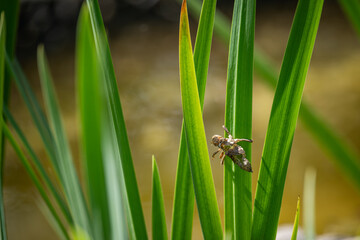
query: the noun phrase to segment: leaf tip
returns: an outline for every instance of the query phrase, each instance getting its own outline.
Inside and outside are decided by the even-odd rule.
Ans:
[[[187,12],[187,4],[186,0],[183,0],[181,8],[180,16],[180,20],[182,23],[183,19],[187,19],[188,18],[187,15],[188,15]]]

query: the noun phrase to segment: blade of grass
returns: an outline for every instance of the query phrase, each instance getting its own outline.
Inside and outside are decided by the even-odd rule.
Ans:
[[[269,124],[264,147],[255,199],[253,220],[252,239],[275,239],[286,175],[294,133],[302,96],[304,84],[312,53],[322,9],[323,1],[315,0],[300,0],[298,4],[282,66],[278,84],[276,90],[270,117]]]
[[[60,170],[58,160],[55,153],[54,146],[55,146],[54,139],[52,134],[47,120],[41,108],[39,103],[36,98],[34,93],[31,88],[25,75],[16,59],[12,60],[8,54],[6,54],[5,57],[7,67],[11,73],[15,82],[19,92],[25,103],[33,121],[39,133],[44,144],[45,148],[55,172],[61,181],[61,177]]]
[[[296,240],[297,238],[298,228],[300,213],[300,197],[298,197],[297,206],[297,207],[294,223],[293,231],[292,235],[291,240]]]
[[[305,234],[306,239],[312,240],[315,239],[316,235],[315,230],[315,205],[316,183],[316,171],[314,168],[310,167],[306,169],[304,179],[304,204],[303,206],[304,210],[304,214],[303,223]]]
[[[43,46],[38,46],[38,66],[44,100],[50,122],[54,130],[56,148],[55,148],[57,156],[59,160],[59,165],[62,183],[67,201],[68,201],[71,212],[73,215],[74,223],[76,228],[80,228],[87,232],[91,237],[92,233],[89,223],[89,217],[86,204],[80,185],[73,162],[70,150],[63,125],[61,119],[60,111],[58,106],[50,72],[45,55]]]
[[[222,233],[220,217],[212,175],[207,148],[207,143],[203,123],[201,109],[197,87],[195,70],[189,28],[186,1],[184,1],[182,6],[180,18],[179,47],[179,55],[180,77],[182,101],[186,135],[192,176],[199,215],[203,233],[205,239],[218,239],[222,238]]]
[[[62,233],[66,238],[66,239],[70,239],[64,226],[59,217],[48,196],[40,181],[32,167],[29,161],[25,156],[20,147],[7,126],[5,123],[2,123],[2,127],[4,134],[9,141],[24,167],[26,171],[29,175],[31,179],[34,183],[40,194],[46,205],[54,218],[55,221],[57,225],[60,229]]]
[[[252,96],[253,74],[253,56],[254,42],[255,20],[255,1],[250,1],[236,0],[234,5],[229,53],[227,82],[225,116],[225,123],[235,138],[246,138],[251,139],[252,131]],[[234,239],[250,239],[251,234],[252,206],[251,183],[251,174],[234,165],[230,159],[226,159],[224,171],[224,192],[225,214],[225,232],[232,232]],[[245,151],[249,161],[251,161],[251,147],[250,143],[245,142],[241,144]]]
[[[7,31],[6,38],[6,51],[10,56],[11,59],[13,59],[15,50],[15,46],[16,40],[19,11],[19,0],[3,0],[1,1],[0,2],[0,13],[4,11],[5,13],[6,27]],[[4,91],[4,103],[7,105],[10,95],[11,91],[10,90],[11,83],[10,72],[7,70],[5,70]]]
[[[128,219],[128,224],[131,224],[130,229],[135,229],[136,238],[141,239],[147,239],[147,234],[137,183],[128,140],[119,94],[110,52],[108,42],[107,43],[105,28],[102,20],[99,6],[97,1],[93,0],[87,0],[93,31],[94,39],[100,67],[104,82],[103,81],[105,92],[106,90],[107,103],[111,110],[110,113],[114,124],[117,142],[120,155],[122,170],[122,174],[124,178],[124,182],[126,187],[126,193],[127,203],[130,209],[131,219]]]
[[[360,36],[360,2],[357,0],[338,0],[338,1],[340,5],[343,10],[359,36]]]
[[[102,128],[103,138],[102,144],[103,154],[103,158],[106,159],[104,168],[106,181],[108,205],[111,210],[109,216],[110,214],[111,238],[112,240],[125,239],[136,239],[135,236],[134,229],[127,229],[126,222],[126,215],[130,213],[125,213],[124,208],[129,206],[123,204],[125,198],[124,196],[126,193],[125,189],[125,185],[123,179],[121,168],[120,156],[118,150],[118,146],[116,141],[116,137],[114,133],[114,127],[111,123],[109,113],[106,121],[102,121]],[[131,232],[131,238],[128,233]]]
[[[82,162],[84,165],[84,175],[86,179],[88,197],[92,214],[91,224],[97,239],[109,239],[110,230],[109,213],[105,179],[101,146],[101,116],[102,112],[101,107],[101,88],[99,78],[100,75],[97,63],[97,59],[89,14],[87,7],[83,6],[80,13],[77,31],[77,39],[76,50],[77,64],[76,69],[77,73],[78,105],[81,127],[81,142]]]
[[[2,112],[4,101],[3,102],[4,86],[5,69],[4,67],[5,63],[4,56],[5,55],[6,27],[4,12],[1,12],[0,19],[0,113],[3,113]],[[4,162],[4,156],[3,152],[4,150],[3,143],[4,139],[3,137],[2,128],[0,127],[0,158],[1,156],[0,163],[0,220],[1,230],[0,228],[1,235],[1,239],[7,239],[6,225],[5,220],[5,213],[3,197],[3,178],[4,168],[3,170]],[[0,117],[0,123],[2,126],[4,120],[1,114]]]
[[[194,191],[192,181],[187,148],[184,124],[183,122],[182,126],[179,152],[176,179],[173,213],[171,237],[173,240],[182,239],[190,239],[192,231],[193,212],[194,204]],[[197,33],[196,38],[194,52],[194,63],[201,107],[203,110],[203,106],[208,69],[211,47],[214,20],[216,5],[216,0],[204,0]]]
[[[158,240],[164,239],[164,240],[168,239],[167,237],[167,233],[165,213],[163,194],[161,184],[159,172],[157,164],[154,155],[152,158],[152,170],[153,174],[152,183],[152,239],[160,239]]]
[[[10,124],[25,148],[29,156],[32,163],[36,170],[39,174],[41,181],[45,183],[46,187],[51,191],[51,193],[55,199],[60,208],[68,223],[71,224],[73,223],[68,207],[64,201],[64,200],[60,194],[51,180],[49,176],[46,172],[42,164],[36,155],[25,136],[16,122],[14,118],[9,111],[5,105],[3,111],[5,117],[8,122],[8,124]]]
[[[326,119],[320,117],[308,102],[304,98],[302,101],[299,115],[300,119],[308,131],[329,154],[330,159],[334,161],[334,162],[356,186],[360,189],[360,165],[359,161],[360,157],[358,151],[351,146],[346,139],[327,123]],[[275,65],[259,48],[255,48],[254,57],[254,67],[255,71],[265,83],[274,88],[276,87],[278,75]],[[217,10],[214,25],[214,33],[226,44],[228,44],[230,36],[230,23],[226,17],[226,16]],[[199,15],[199,11],[197,7],[195,8],[191,6],[200,4],[198,0],[191,0],[189,7],[192,13],[197,16]],[[357,7],[351,9],[357,13],[357,16],[360,16],[360,9],[358,12]],[[347,1],[347,0],[338,0],[341,1]],[[353,1],[349,0],[352,4]]]

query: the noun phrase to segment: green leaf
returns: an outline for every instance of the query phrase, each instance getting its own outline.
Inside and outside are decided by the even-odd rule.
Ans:
[[[317,114],[315,109],[303,98],[299,115],[300,119],[307,129],[324,149],[329,153],[329,156],[345,174],[344,175],[354,182],[360,190],[360,165],[359,161],[360,157],[358,151],[352,147],[344,137],[328,124],[326,120]],[[256,73],[261,77],[260,79],[270,86],[275,88],[278,77],[278,72],[274,64],[259,48],[255,48],[254,57],[254,68]],[[230,36],[230,24],[226,17],[219,11],[216,13],[214,29],[215,34],[224,41],[225,44],[228,44]],[[197,7],[192,7],[194,4],[195,6],[200,5],[199,0],[191,0],[190,9],[196,16],[200,13]],[[352,3],[356,1],[348,0],[338,0],[342,3]],[[358,6],[351,9],[357,12]],[[355,15],[360,17],[360,14]]]
[[[1,12],[0,21],[0,114],[2,112],[4,101],[3,102],[4,87],[5,67],[4,69],[5,62],[4,58],[6,49],[5,51],[6,32],[5,34],[6,28],[5,17],[3,12]],[[1,230],[0,228],[1,234],[1,239],[7,239],[6,227],[5,220],[5,214],[3,196],[3,172],[4,160],[3,155],[4,157],[3,150],[4,152],[3,144],[2,127],[0,127],[0,158],[1,156],[0,163],[0,222]],[[3,125],[3,121],[2,113],[0,119],[0,126]]]
[[[109,113],[112,119],[112,124],[114,124],[114,131],[116,134],[116,139],[118,146],[119,156],[121,160],[122,174],[126,188],[126,195],[127,203],[129,207],[130,219],[128,219],[129,228],[134,230],[137,239],[147,239],[147,235],[145,223],[136,179],[135,172],[131,156],[131,153],[126,130],[124,118],[122,110],[118,88],[115,76],[114,68],[112,63],[110,51],[106,36],[105,28],[102,20],[99,6],[97,0],[87,0],[93,32],[99,67],[101,71],[103,89],[105,90],[106,102],[107,106],[111,109]]]
[[[104,167],[101,145],[102,142],[101,133],[102,98],[101,100],[102,90],[99,79],[100,75],[97,62],[97,58],[89,14],[87,7],[84,4],[80,13],[77,31],[76,58],[77,59],[76,70],[77,75],[78,105],[81,127],[81,150],[82,162],[84,165],[84,175],[86,179],[87,193],[90,205],[90,211],[92,216],[91,223],[96,239],[109,239],[110,230],[109,213],[105,179],[104,172]]]
[[[291,240],[296,240],[297,238],[298,228],[300,213],[300,197],[298,197],[297,206],[297,207],[294,223],[293,231],[292,235]]]
[[[186,137],[187,142],[192,176],[198,210],[203,233],[205,239],[218,239],[222,238],[222,233],[220,217],[216,197],[214,185],[209,159],[206,138],[203,123],[200,103],[198,93],[190,35],[186,5],[186,1],[184,1],[182,7],[180,18],[179,47],[179,55],[180,75],[181,91]]]
[[[316,235],[315,228],[315,205],[316,183],[316,171],[314,168],[310,167],[306,169],[304,179],[304,204],[303,202],[304,214],[303,223],[305,234],[306,239],[312,240],[315,239]]]
[[[36,155],[25,136],[16,122],[14,118],[9,111],[5,105],[3,111],[3,112],[7,122],[10,124],[20,140],[25,148],[33,165],[35,169],[39,175],[40,181],[44,182],[47,187],[51,192],[52,195],[59,206],[68,223],[71,224],[73,223],[68,207],[64,201],[62,197],[51,180],[49,176],[46,172],[44,167]]]
[[[172,232],[171,239],[190,239],[192,231],[193,212],[194,204],[194,191],[191,176],[184,125],[183,122],[181,133],[180,145],[176,178],[172,226]],[[213,27],[216,5],[216,0],[204,0],[198,27],[194,51],[194,63],[198,88],[201,108],[203,108],[204,97],[211,47]]]
[[[45,55],[43,46],[38,46],[38,66],[44,100],[50,122],[54,131],[55,148],[57,159],[58,159],[61,181],[74,221],[75,227],[80,228],[85,231],[90,235],[92,234],[89,222],[89,217],[86,204],[80,185],[73,162],[70,150],[62,122],[58,104],[57,105],[56,97],[49,69]]]
[[[272,108],[264,147],[255,199],[252,232],[252,239],[275,239],[285,181],[291,148],[304,86],[306,74],[308,69],[317,31],[323,5],[323,1],[315,0],[300,0],[296,12],[283,62],[279,79],[275,94]]]
[[[252,97],[253,75],[253,56],[254,42],[255,20],[255,1],[236,0],[234,5],[229,53],[226,96],[225,121],[226,126],[235,138],[246,138],[251,139],[252,131]],[[225,227],[225,232],[233,233],[233,239],[250,239],[251,231],[252,205],[251,182],[251,174],[234,165],[230,158],[226,157],[225,161],[224,178]],[[247,142],[242,142],[241,145],[245,150],[247,159],[251,162],[251,145]]]
[[[19,10],[19,0],[3,0],[1,1],[0,2],[0,13],[3,12],[5,13],[6,27],[7,31],[6,38],[6,51],[10,56],[11,59],[13,59],[15,50],[16,39],[18,22]],[[11,83],[10,72],[7,70],[5,70],[4,91],[4,101],[6,105],[8,103],[11,91],[10,92]]]
[[[162,239],[166,240],[167,238],[167,233],[165,213],[163,194],[161,184],[159,172],[157,164],[154,155],[152,158],[152,170],[153,174],[152,183],[152,239],[157,239],[161,240]]]
[[[7,53],[5,57],[7,67],[11,73],[15,82],[19,92],[25,103],[32,119],[39,133],[44,144],[45,148],[55,172],[61,181],[60,167],[59,166],[58,159],[56,158],[54,138],[50,130],[49,124],[41,108],[39,103],[36,98],[34,93],[31,88],[28,81],[19,64],[17,59],[11,60],[9,55]]]
[[[2,123],[2,129],[4,130],[4,134],[9,141],[24,167],[26,171],[29,175],[31,179],[34,183],[40,194],[45,203],[48,208],[61,232],[65,237],[66,239],[70,239],[64,226],[59,217],[48,196],[39,179],[36,174],[27,158],[26,158],[19,145],[16,141],[12,134],[5,123]]]
[[[360,2],[357,0],[338,0],[339,3],[351,23],[358,34],[360,37]]]

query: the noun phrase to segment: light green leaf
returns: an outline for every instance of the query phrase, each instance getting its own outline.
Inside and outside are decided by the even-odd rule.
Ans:
[[[294,223],[293,231],[292,235],[291,240],[295,240],[297,239],[298,227],[300,215],[300,197],[298,197],[297,206],[297,207]]]
[[[353,181],[356,186],[360,189],[360,165],[359,161],[360,157],[358,151],[352,147],[344,137],[327,123],[326,119],[323,118],[317,114],[315,109],[303,98],[299,115],[300,119],[307,129],[324,149],[329,153],[329,156],[345,174],[343,174]],[[277,83],[278,76],[278,72],[274,64],[259,48],[255,48],[254,57],[254,67],[255,71],[265,83],[275,88]],[[217,11],[215,19],[214,30],[215,34],[227,44],[228,44],[230,36],[230,23],[226,17],[221,12]],[[191,4],[188,5],[192,13],[198,16],[200,12],[198,7],[200,4],[198,0],[191,0]],[[348,4],[353,3],[358,4],[357,0],[339,0],[340,4]],[[356,6],[350,9],[358,14],[355,16],[360,16],[360,9]]]
[[[163,195],[160,178],[158,167],[154,155],[152,158],[152,170],[153,174],[152,183],[152,239],[165,240],[168,238],[167,235],[166,220],[165,215],[165,211]]]
[[[179,47],[179,54],[180,76],[182,101],[186,135],[192,176],[199,215],[203,233],[205,239],[218,239],[222,238],[222,233],[220,217],[216,197],[214,185],[209,159],[206,138],[203,123],[200,103],[198,93],[190,35],[186,5],[186,1],[184,1],[182,7],[180,18]]]
[[[181,133],[180,146],[178,160],[173,211],[172,230],[171,239],[190,239],[192,231],[193,212],[194,204],[194,193],[189,162],[184,125],[183,122]],[[203,104],[207,77],[211,46],[214,20],[216,5],[216,0],[204,0],[198,27],[194,51],[194,63],[198,88],[201,108],[203,108]]]
[[[293,138],[300,106],[305,80],[311,57],[316,36],[322,9],[323,1],[315,0],[300,0],[296,12],[283,62],[279,79],[275,94],[264,147],[255,199],[252,232],[252,239],[275,239],[280,210],[282,197]]]
[[[225,116],[225,124],[234,138],[246,138],[251,139],[252,131],[252,97],[253,75],[253,56],[254,42],[255,20],[255,1],[236,0],[234,5],[229,53],[227,81]],[[250,239],[251,231],[252,205],[251,182],[251,174],[234,165],[230,158],[225,157],[224,182],[225,224],[225,232],[232,232],[234,239]],[[245,150],[247,159],[251,162],[251,145],[247,142],[242,142],[241,145]]]
[[[108,43],[107,41],[105,29],[101,16],[100,9],[97,0],[87,0],[93,33],[101,76],[103,80],[102,84],[107,99],[106,103],[110,111],[109,113],[114,125],[114,131],[116,135],[116,139],[118,146],[119,156],[121,160],[122,174],[124,179],[124,183],[126,187],[126,193],[127,203],[129,207],[130,219],[128,219],[129,228],[134,230],[137,239],[147,239],[147,234],[137,183],[128,140],[118,89]]]
[[[89,235],[93,235],[90,227],[88,211],[86,204],[80,185],[73,162],[68,142],[62,122],[58,104],[57,105],[56,97],[47,61],[45,55],[43,46],[38,46],[38,66],[44,100],[50,122],[54,131],[55,151],[58,160],[61,179],[60,178],[74,221],[75,227],[80,228],[87,232]]]
[[[104,170],[104,166],[101,145],[103,139],[101,138],[102,102],[102,90],[99,78],[100,75],[97,62],[97,58],[89,14],[87,7],[83,4],[79,17],[77,32],[76,57],[77,91],[78,105],[81,127],[81,150],[82,162],[84,165],[84,175],[86,179],[87,191],[90,207],[90,212],[92,216],[91,223],[96,239],[110,239],[110,225],[108,204]]]

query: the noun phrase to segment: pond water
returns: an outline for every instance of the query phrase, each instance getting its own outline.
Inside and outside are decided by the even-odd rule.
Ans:
[[[151,230],[151,157],[153,153],[158,162],[164,195],[167,224],[170,231],[179,138],[182,116],[178,68],[178,23],[166,23],[152,19],[133,22],[110,36],[110,44],[127,128],[143,207],[148,230]],[[304,97],[355,149],[360,150],[360,48],[359,39],[339,10],[325,7],[304,91]],[[347,234],[355,234],[360,225],[360,194],[353,184],[345,178],[329,156],[328,157],[299,121],[296,131],[289,165],[280,217],[280,224],[293,223],[298,195],[302,196],[305,169],[310,166],[315,167],[317,171],[316,200],[316,230],[318,234],[326,232],[337,232]],[[54,239],[55,233],[39,208],[39,196],[12,150],[8,147],[5,170],[5,202],[9,239]],[[68,135],[75,158],[78,158],[78,122],[76,110],[73,46],[59,51],[49,53],[49,59]],[[213,43],[209,74],[205,98],[204,119],[206,134],[210,142],[211,135],[223,133],[224,109],[226,80],[227,48],[220,40],[215,39]],[[259,13],[256,25],[256,44],[280,65],[285,49],[293,13],[278,11],[274,12],[264,11]],[[259,78],[255,77],[253,95],[253,171],[253,194],[255,190],[261,156],[274,91],[269,89]],[[46,159],[42,144],[23,103],[15,89],[13,89],[11,104],[11,109],[42,160]],[[223,168],[217,160],[212,162],[212,167],[220,211],[223,216]],[[40,100],[41,95],[35,58],[27,58],[22,64]],[[194,217],[193,239],[201,239],[201,230],[197,212]],[[194,36],[196,27],[193,23],[192,30]],[[216,149],[210,146],[208,151],[212,152]]]

